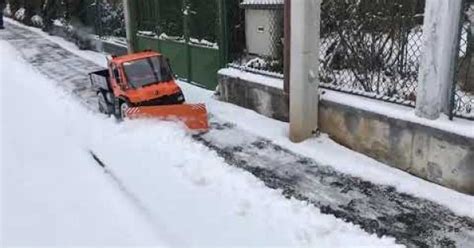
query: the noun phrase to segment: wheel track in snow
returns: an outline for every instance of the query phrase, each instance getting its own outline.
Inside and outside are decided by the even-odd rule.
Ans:
[[[225,159],[228,164],[248,171],[260,179],[270,188],[281,190],[284,196],[309,202],[320,209],[322,213],[333,215],[345,221],[358,225],[368,233],[395,237],[397,242],[412,247],[468,247],[474,245],[474,220],[468,217],[458,216],[448,209],[430,201],[399,192],[393,187],[374,184],[368,181],[341,173],[328,166],[319,165],[314,160],[297,154],[262,138],[239,129],[232,124],[211,117],[211,132],[192,136],[195,140],[203,144]],[[87,107],[95,111],[97,99],[89,84],[88,72],[100,69],[96,64],[81,58],[39,35],[27,29],[7,23],[7,29],[0,32],[0,39],[8,41],[19,50],[25,60],[32,64],[35,68],[54,81],[66,91],[76,97]],[[239,142],[232,144],[225,137],[240,137]]]

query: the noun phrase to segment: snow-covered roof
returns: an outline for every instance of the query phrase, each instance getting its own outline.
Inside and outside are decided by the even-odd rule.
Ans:
[[[284,0],[243,0],[241,3],[241,7],[246,8],[275,8],[275,7],[279,8],[283,6],[284,2]]]

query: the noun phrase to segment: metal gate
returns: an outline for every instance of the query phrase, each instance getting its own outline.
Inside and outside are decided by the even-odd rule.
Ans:
[[[191,83],[214,90],[217,85],[217,71],[227,63],[225,49],[220,49],[225,40],[224,32],[221,24],[222,16],[225,11],[225,5],[223,0],[210,1],[192,0],[177,1],[173,0],[138,0],[133,2],[132,11],[135,11],[136,21],[136,30],[134,40],[137,50],[153,49],[160,52],[169,58],[175,73],[181,78]]]

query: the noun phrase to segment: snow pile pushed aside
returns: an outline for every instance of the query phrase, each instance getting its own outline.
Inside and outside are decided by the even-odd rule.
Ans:
[[[96,245],[111,242],[129,244],[153,242],[151,231],[167,244],[179,247],[199,246],[203,247],[244,246],[305,246],[344,247],[353,246],[394,247],[394,240],[369,235],[352,225],[322,214],[315,208],[298,201],[285,199],[279,192],[267,188],[258,180],[246,172],[230,167],[214,154],[202,145],[194,142],[178,124],[154,121],[131,121],[118,124],[113,120],[89,112],[68,96],[54,89],[51,83],[21,63],[11,47],[0,41],[1,54],[10,62],[2,65],[2,81],[7,78],[10,84],[2,84],[2,92],[22,91],[22,98],[2,93],[2,100],[15,108],[2,107],[2,113],[8,121],[3,121],[2,133],[6,134],[2,150],[6,157],[2,159],[3,213],[2,230],[7,244],[86,245]],[[107,178],[89,157],[88,150],[93,150],[104,162],[124,188],[133,196],[124,200],[104,178]],[[131,202],[140,207],[153,224],[153,230],[149,230],[134,208],[127,206]],[[30,111],[33,105],[38,107],[36,111]]]
[[[114,183],[107,179],[88,154],[87,148],[78,144],[74,129],[82,125],[87,129],[86,119],[72,124],[63,120],[67,111],[72,115],[81,115],[85,112],[71,106],[61,106],[68,97],[53,89],[52,84],[20,61],[13,47],[0,40],[0,53],[3,57],[0,61],[1,101],[1,204],[0,246],[75,246],[158,245],[162,244],[153,232],[152,226],[128,199],[123,196]],[[11,92],[21,92],[21,97]]]

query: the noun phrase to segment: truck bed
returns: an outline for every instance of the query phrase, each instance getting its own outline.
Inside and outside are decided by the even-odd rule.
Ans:
[[[105,69],[103,70],[101,70],[90,73],[89,74],[90,79],[92,87],[98,90],[101,89],[109,91],[109,81],[110,77],[109,70]]]

